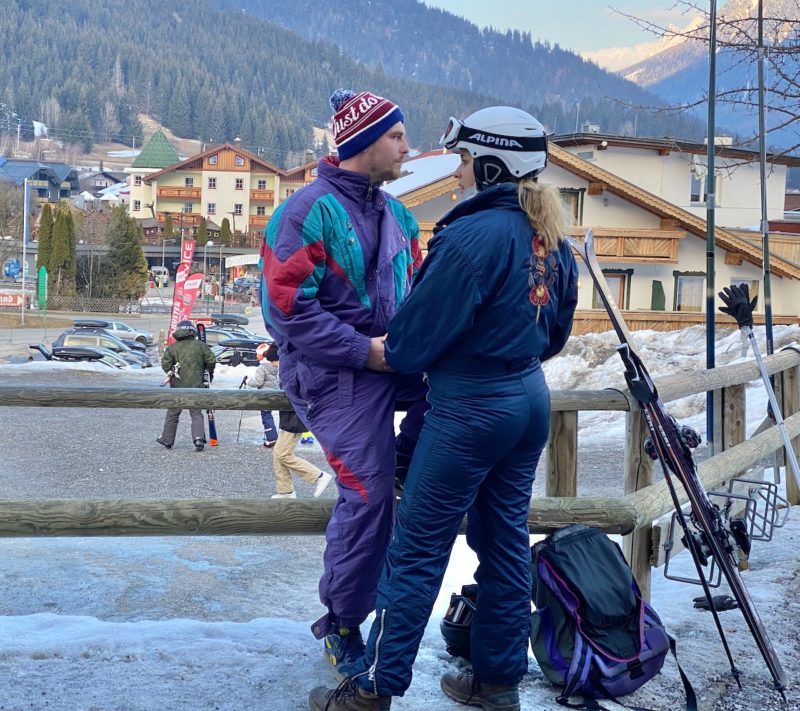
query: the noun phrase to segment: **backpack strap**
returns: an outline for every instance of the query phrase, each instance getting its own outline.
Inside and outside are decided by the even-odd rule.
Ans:
[[[626,705],[617,699],[604,688],[598,674],[591,671],[591,660],[592,654],[588,646],[583,644],[580,635],[576,635],[576,648],[564,688],[559,696],[555,699],[558,704],[573,709],[585,709],[589,711],[609,711],[594,698],[584,698],[583,703],[572,703],[567,700],[591,675],[593,685],[604,693],[606,699],[630,711],[655,711],[646,707]],[[671,635],[667,634],[670,650],[677,667],[684,689],[686,701],[686,711],[698,711],[695,691],[677,659],[676,641]]]

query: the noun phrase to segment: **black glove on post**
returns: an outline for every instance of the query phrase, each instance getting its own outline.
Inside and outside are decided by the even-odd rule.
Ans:
[[[724,288],[718,295],[725,304],[719,310],[735,319],[739,328],[753,327],[753,318],[752,313],[756,306],[757,302],[757,296],[750,300],[749,295],[749,287],[745,284],[729,286]]]

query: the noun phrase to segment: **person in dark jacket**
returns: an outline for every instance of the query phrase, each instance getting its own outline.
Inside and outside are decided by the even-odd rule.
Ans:
[[[364,655],[338,689],[315,688],[309,696],[310,708],[317,711],[382,711],[390,707],[392,696],[403,696],[412,681],[412,667],[464,515],[468,514],[467,543],[478,554],[477,605],[471,627],[472,670],[442,676],[441,690],[456,701],[490,710],[520,711],[518,685],[526,671],[531,599],[530,542],[527,519],[536,467],[548,435],[550,398],[540,363],[561,351],[570,333],[577,297],[577,265],[564,237],[565,216],[557,190],[539,184],[537,178],[547,163],[547,145],[544,127],[528,113],[511,107],[492,107],[475,112],[462,123],[453,118],[442,141],[449,149],[463,149],[472,161],[478,193],[442,218],[410,295],[390,323],[385,351],[386,363],[397,372],[426,372],[431,404],[411,464],[378,589],[375,616]]]
[[[162,368],[168,376],[171,388],[202,388],[204,384],[204,374],[207,372],[211,380],[217,360],[207,344],[196,339],[197,329],[189,319],[178,323],[173,335],[175,341],[165,349],[162,358]],[[182,408],[169,408],[166,415],[162,435],[155,440],[167,449],[173,447]],[[206,442],[204,420],[201,409],[190,409],[191,427],[191,435],[196,451],[202,451]]]
[[[416,219],[400,202],[380,189],[383,181],[398,177],[408,150],[402,111],[393,102],[370,93],[338,90],[331,98],[334,136],[339,156],[320,159],[317,178],[283,202],[269,220],[262,249],[264,284],[261,303],[266,326],[279,346],[281,384],[297,415],[318,440],[336,477],[338,495],[327,530],[324,569],[318,590],[326,612],[311,628],[316,638],[324,640],[324,655],[340,671],[363,653],[364,645],[359,626],[374,609],[378,578],[394,524],[396,466],[410,459],[427,407],[423,378],[390,373],[382,353],[389,321],[410,291],[410,282],[421,261]],[[399,436],[395,437],[395,401],[410,402]]]

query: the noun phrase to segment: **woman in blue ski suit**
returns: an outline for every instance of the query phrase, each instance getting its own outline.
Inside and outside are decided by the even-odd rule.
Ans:
[[[518,684],[527,669],[531,587],[528,514],[536,466],[547,439],[551,401],[540,363],[560,352],[568,338],[577,301],[577,267],[568,244],[562,240],[564,215],[557,191],[539,185],[535,178],[547,163],[546,140],[542,124],[525,112],[507,106],[480,110],[461,123],[452,118],[442,143],[472,160],[478,192],[443,218],[410,294],[390,323],[385,352],[386,362],[399,373],[427,372],[430,405],[398,509],[396,528],[379,583],[375,618],[364,655],[354,674],[336,690],[319,687],[310,693],[310,709],[388,709],[392,696],[402,696],[411,682],[413,661],[438,592],[461,521],[468,514],[467,541],[479,557],[477,609],[471,626],[472,671],[442,676],[442,691],[459,702],[493,708],[519,709]]]

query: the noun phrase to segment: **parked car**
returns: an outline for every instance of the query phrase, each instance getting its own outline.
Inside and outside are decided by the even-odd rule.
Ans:
[[[101,329],[81,328],[71,328],[64,331],[53,343],[54,348],[81,346],[87,346],[97,348],[106,348],[116,353],[129,363],[140,364],[144,367],[152,366],[142,344],[135,341],[127,343]]]
[[[256,351],[259,345],[265,342],[264,339],[255,339],[235,337],[220,342],[212,348],[219,364],[235,366],[241,364],[248,366],[257,366],[259,362],[256,355]]]
[[[225,329],[213,326],[205,328],[206,342],[209,346],[217,345],[222,341],[237,337],[241,337],[242,334],[236,332],[236,331],[225,328]]]
[[[115,352],[106,348],[99,348],[88,346],[54,347],[52,351],[48,350],[43,344],[30,344],[29,348],[39,352],[48,361],[73,362],[98,362],[110,367],[118,369],[133,368],[143,368],[143,365],[126,361]]]
[[[246,293],[252,290],[260,289],[261,279],[253,277],[239,277],[234,280],[232,289],[234,293]]]
[[[169,272],[167,268],[163,266],[154,266],[149,269],[151,276],[157,287],[161,288],[169,286]]]
[[[142,354],[146,354],[147,346],[140,341],[129,337],[122,337],[111,333],[105,329],[95,326],[76,326],[71,330],[75,333],[82,333],[96,335],[105,335],[116,339],[122,342],[126,346],[132,350]]]
[[[145,345],[152,345],[155,341],[152,333],[142,329],[136,329],[123,322],[98,319],[81,319],[74,321],[74,327],[91,328],[99,328],[119,338],[124,341],[133,340]]]
[[[213,313],[209,315],[215,327],[225,330],[234,332],[239,335],[247,338],[260,339],[259,343],[265,341],[272,342],[271,338],[261,336],[255,333],[246,327],[249,323],[249,318],[240,314],[231,314]]]

